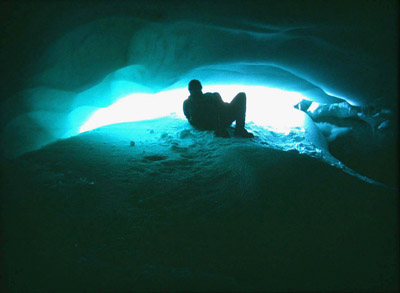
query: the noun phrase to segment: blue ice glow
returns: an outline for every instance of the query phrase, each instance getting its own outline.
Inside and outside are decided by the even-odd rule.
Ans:
[[[247,97],[247,109],[246,122],[252,122],[257,125],[270,128],[278,132],[288,132],[292,128],[298,127],[302,128],[304,121],[304,115],[299,111],[292,107],[302,100],[308,98],[297,92],[292,92],[279,89],[262,86],[230,85],[213,85],[203,87],[203,92],[219,92],[225,102],[229,102],[235,97],[238,92],[245,92]],[[165,91],[153,94],[141,93],[134,93],[122,98],[110,106],[96,111],[80,128],[80,133],[94,129],[103,126],[117,123],[149,120],[172,115],[181,119],[185,119],[182,109],[183,101],[188,97],[188,92],[186,88]]]

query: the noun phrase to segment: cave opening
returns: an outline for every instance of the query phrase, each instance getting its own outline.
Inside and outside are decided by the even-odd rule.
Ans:
[[[300,128],[304,126],[304,117],[295,111],[293,106],[305,99],[309,99],[302,94],[264,86],[253,86],[233,84],[227,85],[217,85],[208,85],[203,88],[207,92],[218,92],[224,97],[224,101],[229,102],[239,92],[244,92],[247,96],[247,113],[246,120],[260,126],[266,126],[278,132],[287,132],[296,127]],[[79,128],[79,133],[91,130],[99,127],[116,123],[120,123],[154,119],[173,115],[178,118],[183,119],[185,118],[182,111],[182,104],[188,93],[186,88],[167,90],[153,94],[147,93],[134,93],[119,99],[110,106],[98,110]]]

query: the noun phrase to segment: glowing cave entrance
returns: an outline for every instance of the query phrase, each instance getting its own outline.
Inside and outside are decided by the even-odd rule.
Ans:
[[[273,129],[274,131],[287,133],[292,128],[303,128],[304,116],[300,111],[296,110],[293,106],[302,100],[309,99],[300,93],[262,86],[228,85],[211,85],[209,86],[203,86],[203,92],[219,92],[225,102],[229,102],[240,92],[245,92],[247,97],[247,109],[246,122],[252,122],[257,125]],[[182,108],[183,101],[187,98],[189,94],[187,88],[179,88],[181,89],[168,90],[153,94],[145,93],[133,93],[119,100],[108,107],[97,110],[80,128],[80,133],[84,132],[107,125],[125,122],[130,122],[155,119],[167,116],[173,116],[179,119],[185,119]]]

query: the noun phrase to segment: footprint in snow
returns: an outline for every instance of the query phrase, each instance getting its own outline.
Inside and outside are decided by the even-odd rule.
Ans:
[[[155,161],[159,161],[164,160],[168,158],[167,156],[157,155],[149,155],[151,156],[146,156],[145,155],[144,160]]]

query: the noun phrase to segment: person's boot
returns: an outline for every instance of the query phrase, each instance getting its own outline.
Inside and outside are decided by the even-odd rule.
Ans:
[[[235,128],[234,134],[236,137],[249,138],[254,138],[254,135],[246,130],[245,128]]]

